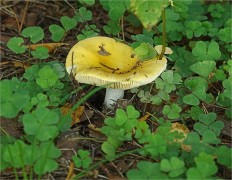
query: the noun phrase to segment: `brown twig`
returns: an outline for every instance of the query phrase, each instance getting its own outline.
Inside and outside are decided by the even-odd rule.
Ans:
[[[26,5],[24,10],[23,15],[20,26],[19,27],[19,32],[21,32],[23,24],[24,24],[26,13],[28,8],[29,2],[29,0],[27,0],[26,3]]]

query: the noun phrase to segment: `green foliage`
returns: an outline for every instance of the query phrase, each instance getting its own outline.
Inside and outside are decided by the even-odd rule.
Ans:
[[[162,160],[160,164],[160,169],[163,171],[168,173],[169,177],[174,178],[175,178],[179,176],[185,172],[185,163],[181,160],[175,157],[172,157],[170,160],[166,159],[162,159]]]
[[[34,57],[40,59],[45,59],[49,57],[48,50],[47,48],[40,46],[42,47],[37,47],[34,52],[33,50],[31,53],[33,56]]]
[[[44,38],[44,32],[42,28],[40,27],[35,26],[33,27],[28,27],[23,30],[22,33],[23,36],[26,37],[30,38],[30,40],[32,43],[36,43]]]
[[[213,156],[211,155],[206,154],[202,152],[203,153],[200,153],[198,157],[194,158],[194,159],[196,166],[196,167],[189,168],[187,172],[187,178],[190,179],[207,179],[211,178],[216,174],[218,169],[213,159]]]
[[[74,28],[75,28],[75,27],[77,24],[76,20],[68,17],[66,16],[62,16],[60,19],[60,21],[66,32]]]
[[[34,172],[39,175],[45,174],[45,173],[54,171],[55,170],[58,168],[58,163],[54,159],[60,157],[61,153],[59,149],[56,147],[55,147],[54,143],[50,142],[44,142],[38,147],[41,153],[40,157],[39,158],[36,162],[34,168]]]
[[[192,51],[193,55],[196,56],[198,61],[202,61],[207,60],[207,61],[211,60],[215,60],[217,61],[221,57],[221,53],[219,49],[219,46],[217,42],[210,42],[207,46],[207,43],[202,41],[198,41]]]
[[[138,17],[145,28],[149,30],[155,25],[156,25],[161,15],[163,8],[165,8],[168,4],[169,3],[168,0],[162,1],[146,1],[135,0],[131,1],[131,11]]]
[[[140,60],[145,60],[154,58],[157,54],[157,53],[151,45],[147,43],[141,43],[138,47],[134,49],[134,52]]]
[[[36,82],[41,88],[46,89],[46,88],[54,86],[58,79],[58,75],[57,74],[51,67],[47,65],[48,66],[45,66],[39,70],[38,75],[39,76],[36,80]]]
[[[199,122],[198,122],[194,124],[194,128],[199,134],[203,135],[205,130],[210,130],[214,132],[216,136],[219,136],[221,131],[224,126],[223,122],[221,121],[216,121],[216,117],[217,117],[215,113],[209,113],[207,114],[203,114],[199,115]]]
[[[198,62],[190,66],[190,70],[191,70],[196,73],[206,78],[207,77],[208,77],[211,72],[215,69],[216,65],[217,64],[213,61],[201,61],[203,62]]]
[[[101,128],[101,132],[107,136],[107,141],[105,141],[102,145],[102,150],[107,154],[106,158],[109,159],[114,159],[115,157],[115,153],[117,149],[122,142],[123,141],[127,141],[131,140],[131,136],[133,129],[137,124],[137,119],[139,116],[139,112],[132,106],[128,106],[126,110],[126,112],[121,109],[117,109],[115,118],[107,118],[105,121],[106,126],[105,126]]]
[[[89,167],[89,166],[92,162],[92,160],[91,160],[89,151],[81,150],[82,149],[78,150],[77,156],[73,156],[72,159],[74,161],[75,165],[77,168],[81,168],[81,167],[85,169]]]
[[[152,97],[151,98],[151,102],[154,104],[159,105],[162,101],[163,100],[167,101],[171,99],[170,98],[169,93],[176,90],[176,85],[180,84],[182,82],[181,77],[178,73],[173,73],[173,71],[169,70],[167,71],[166,71],[161,74],[161,78],[157,78],[155,81],[156,89],[160,89],[159,90],[158,94]]]
[[[74,19],[78,22],[83,22],[88,21],[92,19],[92,12],[88,10],[84,7],[80,7],[82,8],[79,8],[78,12],[75,12],[76,16],[75,14]]]
[[[115,35],[119,33],[121,29],[118,23],[118,21],[114,21],[112,20],[108,22],[106,26],[103,27],[103,28],[106,33],[106,34],[110,34]]]
[[[58,25],[54,25],[56,24],[49,26],[49,30],[52,34],[52,39],[55,43],[56,42],[60,41],[63,37],[65,33],[65,30],[61,27]]]
[[[205,28],[203,27],[201,22],[199,21],[186,21],[185,24],[185,28],[186,32],[185,32],[188,39],[192,39],[194,37],[199,37],[203,35],[204,35],[205,31]]]
[[[99,34],[99,30],[97,29],[95,25],[86,25],[84,29],[83,28],[82,33],[77,35],[77,39],[78,41],[91,37],[97,36]]]
[[[33,136],[40,141],[45,141],[55,137],[58,135],[58,129],[57,124],[59,120],[59,117],[55,111],[47,110],[49,109],[42,107],[40,107],[30,113],[31,114],[25,114],[22,119],[23,124],[24,126],[24,130],[28,135],[32,135]]]
[[[56,148],[54,144],[51,142],[45,142],[39,145],[39,146],[35,144],[28,145],[24,143],[24,142],[20,140],[16,140],[14,143],[8,144],[5,145],[2,153],[4,162],[2,163],[8,163],[6,167],[21,168],[23,169],[23,174],[25,179],[27,179],[27,177],[25,168],[28,164],[28,167],[33,168],[34,172],[38,175],[40,175],[45,174],[45,173],[54,171],[58,166],[58,164],[54,159],[59,157],[61,154],[60,150]]]
[[[217,157],[217,162],[221,164],[226,166],[231,169],[232,167],[232,156],[231,158],[232,149],[227,147],[228,146],[220,146],[216,151],[215,153]]]
[[[144,161],[140,161],[137,165],[137,168],[139,169],[133,169],[127,172],[127,175],[128,179],[155,179],[160,178],[158,179],[167,178],[167,176],[160,171],[160,165],[157,163],[153,163]]]
[[[174,103],[174,104],[169,105],[165,105],[163,109],[162,113],[168,117],[170,119],[175,119],[179,118],[180,113],[182,109],[181,108],[179,105]]]
[[[10,39],[7,43],[7,47],[15,53],[18,54],[24,53],[26,50],[26,46],[21,44],[25,42],[24,41],[22,38],[16,37],[14,37]]]
[[[7,118],[12,118],[16,117],[19,112],[20,111],[25,107],[28,102],[29,102],[30,98],[28,91],[24,90],[20,90],[12,80],[3,80],[1,81],[0,82],[1,95],[0,98],[0,108],[1,106],[0,116],[3,116]]]
[[[68,16],[64,16],[60,18],[60,21],[63,27],[59,26],[60,25],[53,24],[49,26],[49,30],[52,34],[52,39],[54,42],[58,42],[58,41],[62,40],[65,35],[66,32],[76,27],[77,23],[77,21],[75,19],[67,17]]]

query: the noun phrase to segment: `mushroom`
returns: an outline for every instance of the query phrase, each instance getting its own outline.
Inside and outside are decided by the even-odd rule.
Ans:
[[[100,36],[85,39],[79,42],[72,47],[67,56],[66,61],[66,67],[68,74],[72,73],[77,81],[81,83],[92,84],[92,85],[101,86],[105,85],[107,89],[104,102],[107,108],[113,108],[113,104],[119,99],[123,98],[125,90],[140,86],[145,85],[153,81],[166,69],[167,60],[164,56],[161,60],[157,60],[158,57],[145,61],[140,61],[133,52],[133,50],[131,47],[112,38]]]

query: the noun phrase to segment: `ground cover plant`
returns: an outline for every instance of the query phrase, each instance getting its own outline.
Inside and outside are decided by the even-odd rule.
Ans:
[[[141,0],[88,0],[66,1],[48,1],[2,2],[2,53],[0,90],[1,142],[1,179],[94,179],[231,179],[232,160],[231,155],[232,83],[231,34],[232,21],[231,14],[231,2],[224,0],[219,1],[181,0],[157,0],[153,1]],[[105,36],[114,38],[131,46],[140,61],[145,61],[154,57],[166,56],[168,63],[167,69],[151,84],[127,90],[125,99],[117,102],[114,110],[105,110],[102,104],[104,97],[104,87],[97,87],[79,84],[72,75],[67,74],[64,64],[69,50],[77,42],[93,36]],[[173,49],[173,54],[169,55],[164,54],[165,46]],[[157,45],[162,45],[160,51],[153,49]]]

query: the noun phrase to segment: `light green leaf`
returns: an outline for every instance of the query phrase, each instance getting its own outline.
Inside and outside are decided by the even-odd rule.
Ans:
[[[211,72],[215,69],[216,65],[215,61],[201,61],[203,62],[198,62],[190,66],[190,69],[194,72],[204,77],[208,77]]]

